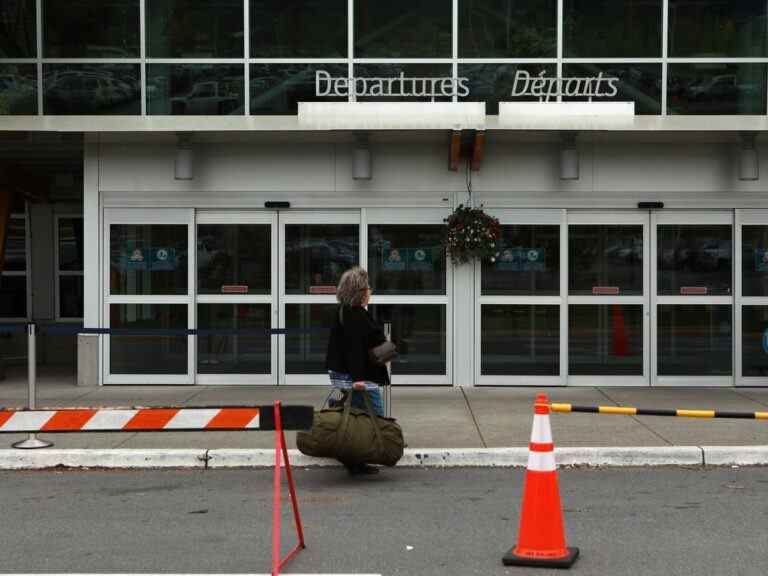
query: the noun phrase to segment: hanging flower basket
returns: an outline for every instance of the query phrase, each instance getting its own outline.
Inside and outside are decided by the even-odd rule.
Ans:
[[[482,208],[474,208],[460,204],[449,217],[445,219],[446,229],[444,240],[444,246],[455,265],[466,263],[476,258],[493,262],[498,254],[497,247],[501,232],[499,221],[484,212]]]

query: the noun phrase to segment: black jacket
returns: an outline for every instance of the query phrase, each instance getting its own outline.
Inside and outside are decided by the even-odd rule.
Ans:
[[[335,308],[335,315],[329,340],[326,359],[326,368],[338,372],[350,374],[354,381],[369,381],[381,384],[389,384],[388,372],[386,366],[380,366],[373,363],[369,358],[369,350],[385,341],[383,330],[365,308],[344,306],[342,315],[343,319],[343,326],[340,320],[339,308]]]

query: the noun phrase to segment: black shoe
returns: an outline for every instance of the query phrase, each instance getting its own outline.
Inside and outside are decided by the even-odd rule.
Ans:
[[[374,475],[379,473],[379,469],[378,467],[363,463],[359,464],[345,465],[349,474],[352,476],[361,475]]]

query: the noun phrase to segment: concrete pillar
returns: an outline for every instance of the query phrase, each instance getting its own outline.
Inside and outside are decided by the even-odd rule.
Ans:
[[[98,386],[98,363],[99,341],[98,335],[88,334],[79,334],[77,337],[77,385],[84,387],[94,387]]]

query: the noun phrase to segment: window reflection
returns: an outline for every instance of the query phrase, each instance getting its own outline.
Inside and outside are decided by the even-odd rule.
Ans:
[[[560,240],[559,225],[549,225],[526,226],[522,225],[504,225],[501,229],[501,237],[498,246],[499,254],[494,263],[483,261],[481,287],[482,295],[558,295],[560,282]]]
[[[269,374],[271,366],[271,336],[266,332],[259,335],[258,331],[271,329],[270,304],[199,304],[198,309],[198,328],[204,330],[254,330],[252,334],[214,334],[198,336],[198,372],[202,374]]]
[[[643,231],[640,225],[615,226],[610,225],[569,225],[569,293],[573,295],[641,295],[643,291]]]
[[[765,94],[766,90],[766,66],[759,64],[669,64],[668,105],[670,114],[697,114],[701,115],[714,114],[765,114],[766,110]]]
[[[742,376],[747,377],[768,377],[768,306],[743,306],[742,311]]]
[[[0,115],[8,115],[37,114],[37,81],[36,66],[32,64],[0,64]]]
[[[556,72],[556,65],[529,65],[507,64],[468,64],[458,66],[458,76],[468,78],[470,92],[469,96],[459,99],[463,101],[471,101],[486,102],[486,114],[493,115],[498,114],[499,102],[516,100],[521,101],[537,101],[537,97],[511,97],[517,71],[526,71],[532,76],[536,76],[543,70],[547,76],[554,76]]]
[[[398,355],[391,365],[393,374],[424,375],[442,375],[446,373],[446,311],[444,305],[370,305],[369,310],[380,324],[392,323],[392,341],[397,345]]]
[[[618,65],[589,63],[591,64],[572,64],[564,66],[564,77],[597,77],[601,72],[606,77],[619,78],[617,85],[618,93],[612,98],[594,98],[593,101],[631,101],[635,103],[635,113],[639,115],[656,115],[661,113],[662,64],[622,64]],[[564,98],[564,100],[577,100],[585,101],[589,98]]]
[[[271,229],[269,225],[199,225],[197,241],[198,294],[220,294],[225,291],[225,286],[237,286],[246,294],[269,294],[271,290]]]
[[[662,295],[731,295],[732,255],[731,226],[723,225],[698,226],[694,225],[659,225],[658,230],[658,293]]]
[[[340,98],[316,97],[315,77],[318,70],[326,71],[332,76],[345,78],[349,75],[347,65],[323,64],[308,65],[304,64],[289,65],[281,64],[253,64],[250,68],[250,114],[255,115],[292,115],[298,113],[298,102],[321,101],[347,101],[346,97]]]
[[[347,0],[250,0],[251,58],[296,58],[300,57],[321,58],[347,58]]]
[[[59,236],[58,243],[59,257],[58,264],[59,270],[66,271],[83,271],[83,218],[59,218]]]
[[[768,226],[742,226],[742,295],[754,297],[768,296]]]
[[[669,57],[703,57],[712,58],[735,57],[764,57],[768,55],[766,51],[766,3],[762,0],[669,0]]]
[[[658,372],[660,376],[728,376],[732,374],[732,324],[731,305],[659,305],[658,336]]]
[[[141,110],[139,88],[139,66],[131,64],[96,64],[72,65],[46,64],[43,68],[44,114],[139,115]]]
[[[0,2],[0,58],[36,58],[36,0],[22,0],[8,1]]]
[[[156,64],[147,66],[147,83],[148,115],[244,115],[244,70],[242,65],[210,64]]]
[[[70,0],[65,2],[56,0],[43,0],[43,52],[45,58],[139,58],[139,0],[111,0],[107,2],[100,0]]]
[[[557,2],[553,0],[460,0],[459,5],[459,57],[466,58],[540,58],[556,56],[556,10]]]
[[[147,2],[146,14],[147,56],[157,58],[234,58],[243,56],[243,0],[152,0]]]
[[[4,273],[0,275],[0,318],[7,319],[26,319],[27,315],[27,279],[25,275],[8,275]]]
[[[285,370],[287,374],[327,374],[325,363],[329,332],[322,329],[332,325],[337,309],[337,304],[285,304],[285,328],[289,331],[285,336]],[[304,333],[300,330],[309,330]]]
[[[327,293],[334,292],[342,273],[359,262],[359,234],[357,225],[297,225],[285,225],[285,290],[287,294]]]
[[[569,305],[569,346],[568,351],[569,375],[630,375],[641,376],[643,372],[643,305],[628,305],[614,304],[612,305]]]
[[[383,2],[379,0],[354,0],[355,34],[355,58],[450,58],[452,51],[452,0],[390,0]]]
[[[446,293],[446,259],[441,244],[442,231],[440,226],[416,225],[371,225],[368,231],[368,268],[371,284],[374,288],[376,294],[414,294],[421,295]]]
[[[481,375],[544,375],[555,376],[559,374],[560,331],[559,320],[559,306],[539,305],[482,305],[481,310]]]
[[[652,57],[662,57],[662,0],[564,0],[563,47],[565,57],[611,57],[615,58]]]

